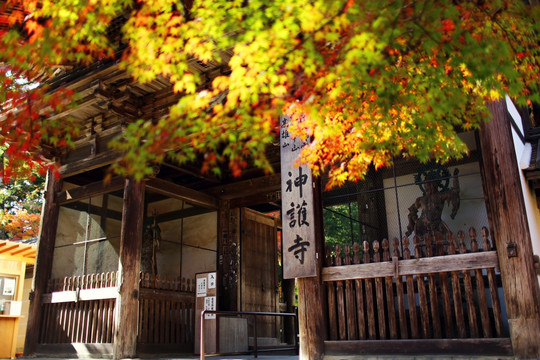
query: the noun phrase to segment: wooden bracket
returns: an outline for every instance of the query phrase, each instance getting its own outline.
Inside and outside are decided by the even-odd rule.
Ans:
[[[517,244],[512,242],[513,243],[508,243],[506,247],[507,253],[508,258],[515,257],[517,257]]]

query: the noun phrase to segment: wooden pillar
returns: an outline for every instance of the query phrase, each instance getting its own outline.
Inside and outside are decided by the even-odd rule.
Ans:
[[[321,192],[320,179],[314,181],[316,185],[314,191],[313,202],[316,228],[315,231],[315,240],[317,256],[317,276],[313,277],[299,278],[296,280],[298,289],[298,315],[300,343],[299,360],[321,360],[324,356],[324,342],[327,338],[326,314],[327,314],[325,303],[325,291],[321,275],[324,257],[324,235],[322,209],[322,196]]]
[[[238,311],[238,245],[239,241],[238,226],[240,213],[239,209],[231,209],[229,200],[220,201],[218,212],[218,261],[217,265],[218,287],[218,304],[219,310]]]
[[[540,358],[540,304],[538,283],[533,263],[533,253],[530,234],[528,225],[515,152],[505,99],[487,104],[492,116],[490,123],[482,124],[479,134],[482,156],[482,164],[481,168],[487,209],[498,254],[503,288],[510,328],[510,335],[515,356],[519,358]]]
[[[41,327],[42,318],[41,297],[46,291],[51,272],[59,212],[59,205],[55,201],[55,194],[61,190],[62,184],[61,180],[56,178],[53,170],[49,170],[47,175],[39,237],[32,289],[30,296],[30,302],[24,352],[24,356],[29,356],[34,354],[39,341],[39,335]]]
[[[132,358],[136,356],[139,303],[139,280],[143,227],[144,192],[145,188],[143,182],[128,178],[125,183],[123,202],[122,223],[121,230],[119,260],[119,292],[116,305],[116,327],[114,341],[114,359]]]

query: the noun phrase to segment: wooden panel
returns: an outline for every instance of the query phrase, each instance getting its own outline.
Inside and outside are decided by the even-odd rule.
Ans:
[[[277,286],[277,238],[275,221],[267,216],[256,213],[248,209],[242,209],[241,230],[241,264],[240,287],[241,294],[240,307],[241,311],[272,312],[278,311]],[[276,319],[272,317],[257,317],[257,331],[259,336],[278,338],[278,331],[276,325]]]
[[[247,318],[241,318],[221,317],[219,321],[219,353],[226,353],[247,352],[248,348],[248,331]]]
[[[463,270],[469,270],[487,268],[494,268],[498,266],[497,252],[493,251],[489,251],[478,253],[469,253],[428,258],[421,258],[399,261],[398,275],[414,275]],[[322,273],[323,281],[334,281],[350,279],[362,279],[391,276],[395,275],[394,266],[391,262],[385,262],[381,263],[376,263],[356,265],[327,267],[323,268]]]
[[[16,337],[19,324],[19,316],[0,315],[0,328],[1,332],[0,341],[0,358],[15,358],[15,354],[17,339]]]

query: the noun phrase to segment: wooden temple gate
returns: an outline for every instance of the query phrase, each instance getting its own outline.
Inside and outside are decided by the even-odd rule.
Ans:
[[[375,241],[370,245],[364,241],[362,250],[356,242],[353,246],[326,248],[326,266],[321,273],[327,288],[329,339],[325,344],[326,354],[363,354],[376,353],[415,354],[419,351],[472,354],[489,352],[498,355],[512,355],[512,349],[501,305],[502,291],[498,271],[497,253],[492,249],[487,228],[482,229],[481,249],[478,243],[476,229],[470,228],[468,242],[463,231],[457,232],[457,240],[451,232],[443,243],[443,235],[427,236],[422,241],[414,236],[414,250],[411,255],[408,238],[402,239],[402,245],[395,237],[391,254],[389,240]],[[400,346],[392,348],[389,343]]]
[[[63,345],[81,344],[92,344],[92,351],[105,355],[112,354],[112,344],[114,340],[116,300],[118,295],[117,271],[107,273],[93,274],[56,279],[49,281],[47,293],[43,295],[43,319],[39,340],[40,345],[45,346],[53,345],[51,351],[58,349],[68,352]],[[173,352],[192,352],[194,344],[194,287],[192,281],[178,278],[165,278],[141,273],[137,346],[142,353],[155,351],[158,346],[161,352],[165,348]]]

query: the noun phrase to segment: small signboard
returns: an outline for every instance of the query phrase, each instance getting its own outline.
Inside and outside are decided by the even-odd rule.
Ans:
[[[208,289],[215,289],[216,287],[216,272],[213,272],[208,274]]]
[[[195,320],[194,345],[194,351],[197,355],[200,350],[200,330],[201,312],[204,310],[218,310],[217,299],[217,288],[216,284],[217,280],[217,274],[214,270],[210,272],[199,273],[195,274],[196,280]],[[207,353],[215,353],[217,350],[217,323],[216,314],[204,314],[205,328],[205,332],[204,336],[205,342],[205,348]]]
[[[314,223],[313,184],[311,171],[307,165],[298,166],[297,161],[302,149],[308,142],[303,142],[298,138],[292,139],[288,131],[288,117],[282,115],[280,133],[281,165],[281,182],[283,229],[282,243],[283,277],[287,279],[316,276],[315,224]]]
[[[204,310],[210,310],[215,311],[216,309],[216,296],[207,296],[206,298],[205,296]],[[205,314],[205,319],[216,319],[216,314]]]
[[[207,278],[205,277],[201,277],[196,279],[196,288],[197,297],[205,297],[207,294]]]

